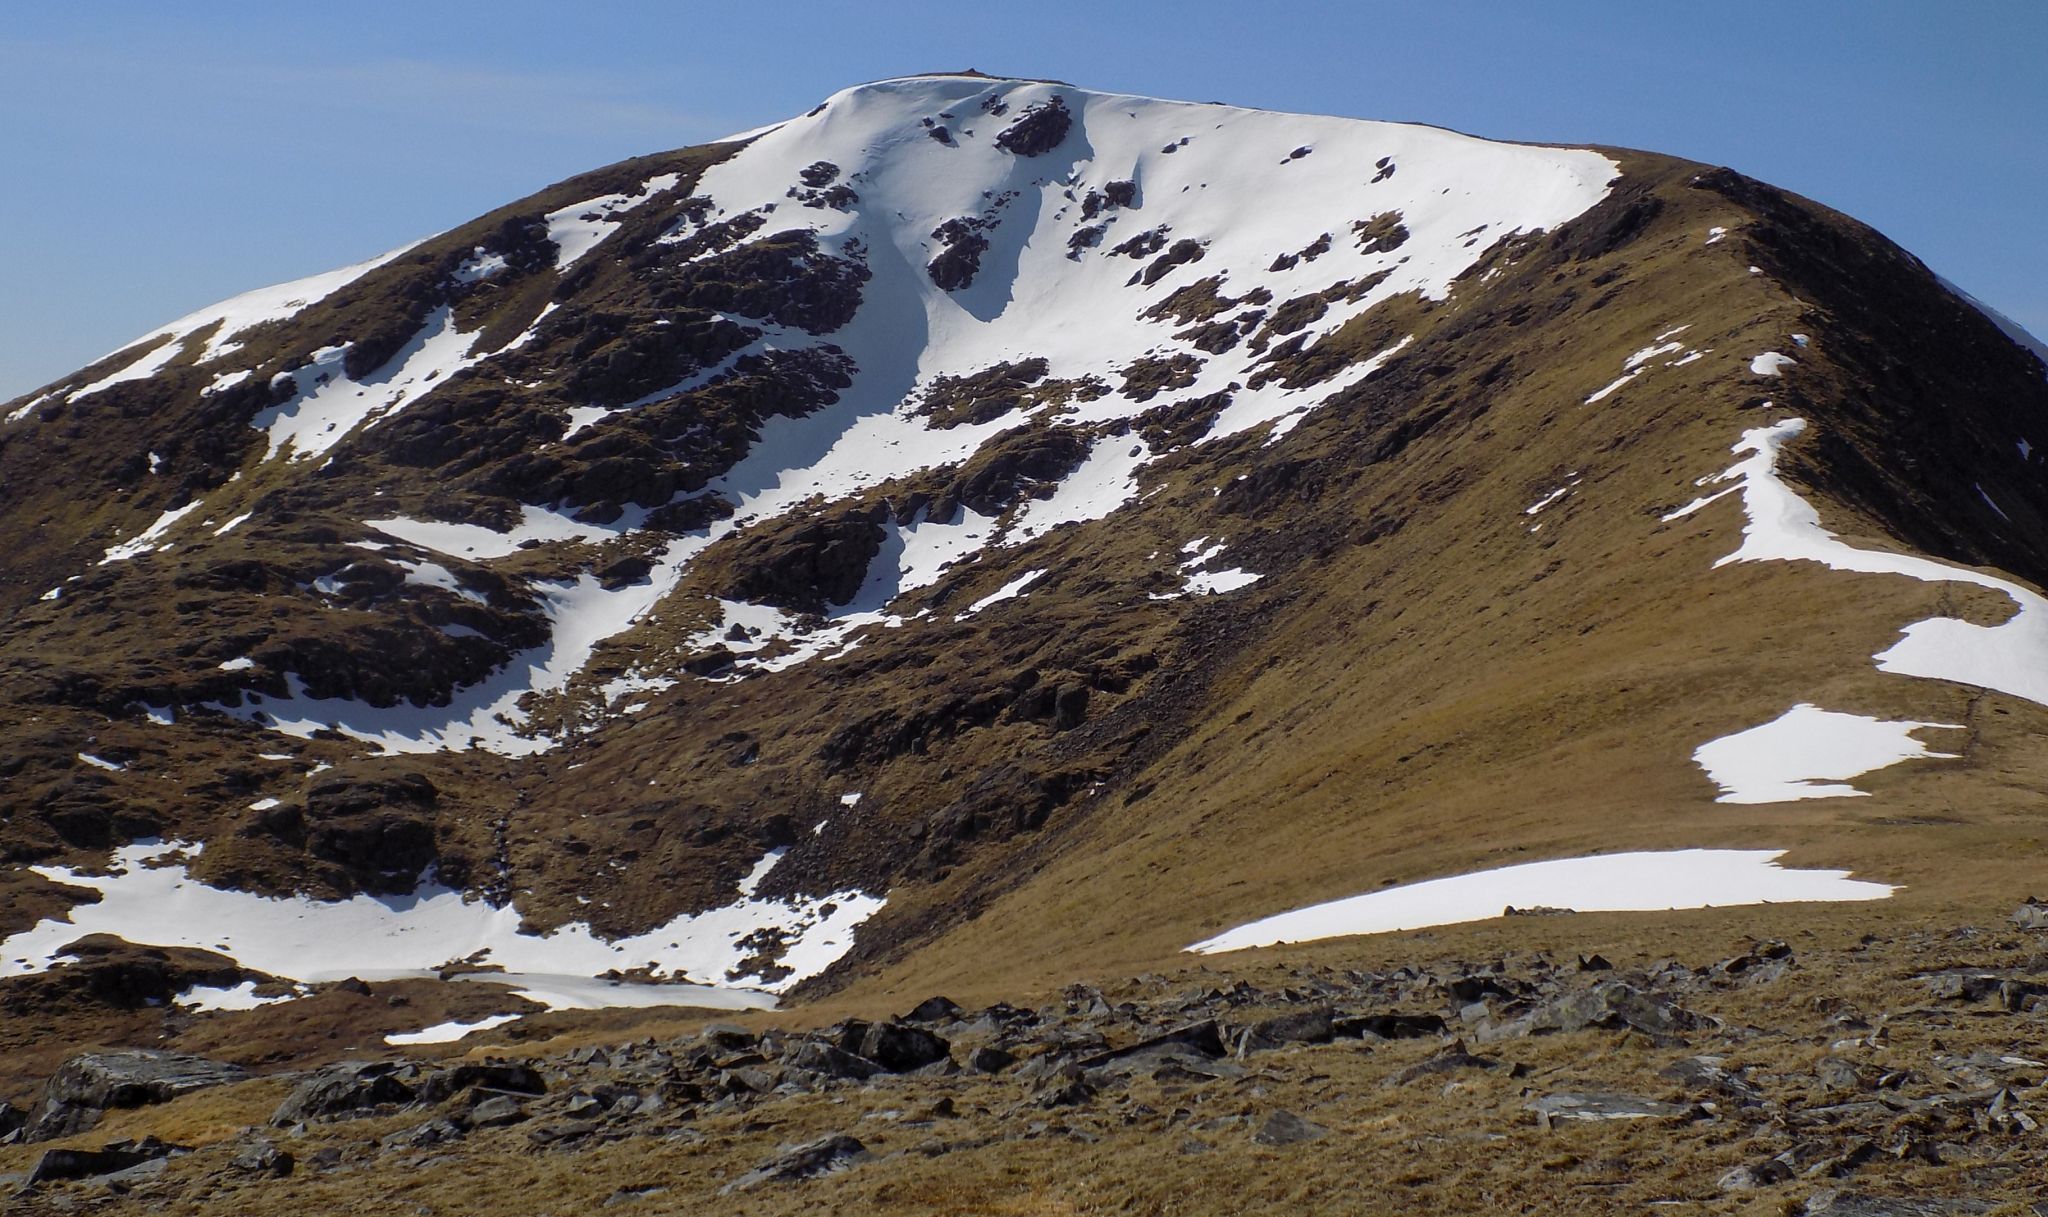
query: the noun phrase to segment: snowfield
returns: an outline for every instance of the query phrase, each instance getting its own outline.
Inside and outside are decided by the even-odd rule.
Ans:
[[[756,898],[753,891],[782,856],[771,850],[742,881],[733,904],[682,916],[642,934],[606,941],[578,922],[540,936],[521,931],[521,913],[513,906],[497,907],[426,879],[408,896],[319,901],[301,896],[278,898],[212,887],[191,878],[186,865],[201,847],[153,841],[119,847],[103,876],[52,865],[30,868],[51,881],[97,893],[98,899],[0,941],[0,976],[31,974],[52,968],[66,945],[89,934],[109,934],[143,945],[194,947],[224,955],[246,968],[298,982],[438,976],[451,965],[480,969],[472,979],[501,983],[553,1009],[656,1004],[743,1008],[772,1008],[775,994],[827,968],[852,946],[855,929],[884,906],[884,899],[853,890],[784,902]],[[767,933],[786,944],[779,962],[790,971],[771,980],[745,971],[752,936]],[[188,994],[201,1007],[234,1008],[247,999],[237,990]],[[649,967],[661,984],[618,984],[603,973]]]

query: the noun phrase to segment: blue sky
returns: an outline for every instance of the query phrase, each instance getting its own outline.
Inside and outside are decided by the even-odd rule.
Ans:
[[[1728,165],[1857,215],[2040,335],[2048,323],[2048,4],[2041,0],[1650,3],[1627,1],[1348,3],[1039,3],[987,7],[862,3],[694,4],[607,0],[576,7],[511,0],[355,0],[343,7],[214,0],[13,5],[0,32],[0,268],[0,399],[63,375],[172,317],[242,290],[339,266],[462,221],[568,175],[634,154],[690,144],[801,112],[842,86],[883,76],[962,68],[1063,79],[1088,87],[1271,108],[1428,122],[1497,138],[1632,145]]]

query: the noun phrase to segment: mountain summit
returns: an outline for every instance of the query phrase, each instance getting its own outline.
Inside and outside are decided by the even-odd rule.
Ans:
[[[1807,901],[1922,909],[2014,895],[2034,873],[2048,695],[2048,501],[2037,460],[2048,403],[2042,361],[1908,254],[1857,222],[1729,171],[1642,152],[1497,143],[1431,127],[1263,112],[963,74],[873,82],[774,127],[601,168],[370,262],[205,308],[0,411],[1,663],[0,986],[63,974],[85,934],[178,952],[191,974],[308,1002],[345,977],[419,982],[418,1010],[473,1015],[659,1003],[765,1006],[782,997],[1039,984],[1267,944],[1492,919],[1507,905],[1627,912]]]

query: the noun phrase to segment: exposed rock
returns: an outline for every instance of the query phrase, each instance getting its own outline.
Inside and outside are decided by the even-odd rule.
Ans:
[[[295,1159],[292,1154],[279,1148],[271,1142],[258,1140],[238,1150],[228,1163],[231,1169],[249,1174],[274,1177],[283,1177],[291,1174],[295,1166]]]
[[[107,1109],[140,1107],[164,1102],[183,1094],[244,1079],[249,1075],[242,1067],[205,1058],[155,1050],[140,1049],[117,1052],[87,1054],[67,1060],[47,1082],[41,1099],[28,1120],[23,1139],[32,1142],[69,1135],[91,1129]]]
[[[497,1127],[519,1122],[527,1119],[527,1113],[523,1105],[513,1095],[499,1094],[483,1099],[468,1112],[468,1121],[475,1127]]]
[[[1692,1119],[1704,1114],[1699,1107],[1651,1100],[1637,1096],[1607,1092],[1561,1092],[1540,1097],[1527,1105],[1546,1128],[1554,1121],[1599,1121],[1621,1119]]]
[[[2030,898],[2015,910],[2009,919],[2021,930],[2048,930],[2048,902]]]
[[[1385,1084],[1388,1088],[1400,1087],[1422,1078],[1452,1073],[1469,1069],[1490,1069],[1499,1067],[1500,1062],[1493,1058],[1474,1055],[1467,1051],[1462,1041],[1455,1041],[1438,1053],[1423,1061],[1400,1070],[1389,1077]]]
[[[860,1055],[820,1041],[810,1041],[801,1045],[789,1060],[792,1065],[827,1077],[862,1080],[887,1071],[882,1066]]]
[[[958,1020],[965,1012],[959,1005],[942,996],[933,996],[920,1003],[910,1011],[902,1016],[900,1021],[908,1023],[927,1023]]]
[[[56,1149],[44,1151],[26,1179],[29,1184],[107,1176],[176,1154],[189,1153],[189,1148],[164,1143],[151,1136],[138,1142],[124,1141],[113,1142],[97,1150],[75,1149]]]
[[[1278,1110],[1267,1116],[1254,1133],[1252,1139],[1258,1144],[1277,1147],[1319,1140],[1328,1135],[1328,1129],[1287,1110]]]
[[[413,1067],[384,1062],[343,1062],[318,1070],[300,1083],[284,1100],[272,1117],[272,1124],[284,1126],[318,1118],[345,1114],[389,1103],[409,1103],[415,1096],[415,1088],[400,1076],[401,1070],[411,1074]]]
[[[722,1188],[721,1194],[747,1190],[768,1183],[801,1181],[848,1169],[868,1159],[871,1155],[862,1142],[852,1136],[840,1134],[791,1147]]]
[[[994,142],[997,147],[1020,156],[1035,157],[1053,150],[1065,139],[1072,124],[1072,115],[1061,97],[1056,96],[1047,101],[1029,106],[1016,120],[997,135]]]
[[[1969,1217],[1990,1212],[1998,1206],[1969,1198],[1886,1197],[1851,1191],[1826,1190],[1809,1197],[1800,1211],[1810,1217],[1945,1217]]]
[[[466,1062],[427,1074],[417,1086],[417,1100],[424,1103],[439,1103],[473,1087],[526,1095],[540,1095],[546,1092],[545,1083],[539,1072],[529,1064],[511,1062],[488,1061],[484,1062]]]
[[[862,1038],[859,1054],[891,1072],[905,1072],[948,1059],[950,1048],[946,1040],[922,1028],[900,1023],[885,1023],[869,1026]]]

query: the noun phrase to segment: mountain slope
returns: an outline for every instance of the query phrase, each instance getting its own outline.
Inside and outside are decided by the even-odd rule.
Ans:
[[[1789,850],[1786,866],[1850,869],[1912,901],[2010,900],[2031,872],[2048,658],[2037,595],[2048,561],[2033,443],[2048,390],[2040,362],[1898,248],[1853,221],[1729,172],[1643,153],[1498,144],[1429,128],[1155,101],[1044,83],[945,75],[862,85],[761,134],[600,169],[364,266],[205,309],[3,411],[0,514],[17,542],[5,565],[0,726],[9,742],[2,967],[38,974],[88,914],[50,921],[116,845],[159,837],[204,848],[130,847],[130,876],[101,883],[103,929],[209,950],[271,908],[217,893],[296,893],[308,926],[352,906],[404,976],[500,965],[549,1006],[629,999],[576,983],[610,970],[741,991],[1044,982],[1093,968],[1146,967],[1218,932],[1302,905],[1512,863],[1630,850]],[[275,938],[226,944],[249,972],[317,985],[332,971]],[[143,863],[182,860],[176,897],[220,914],[150,917]]]

